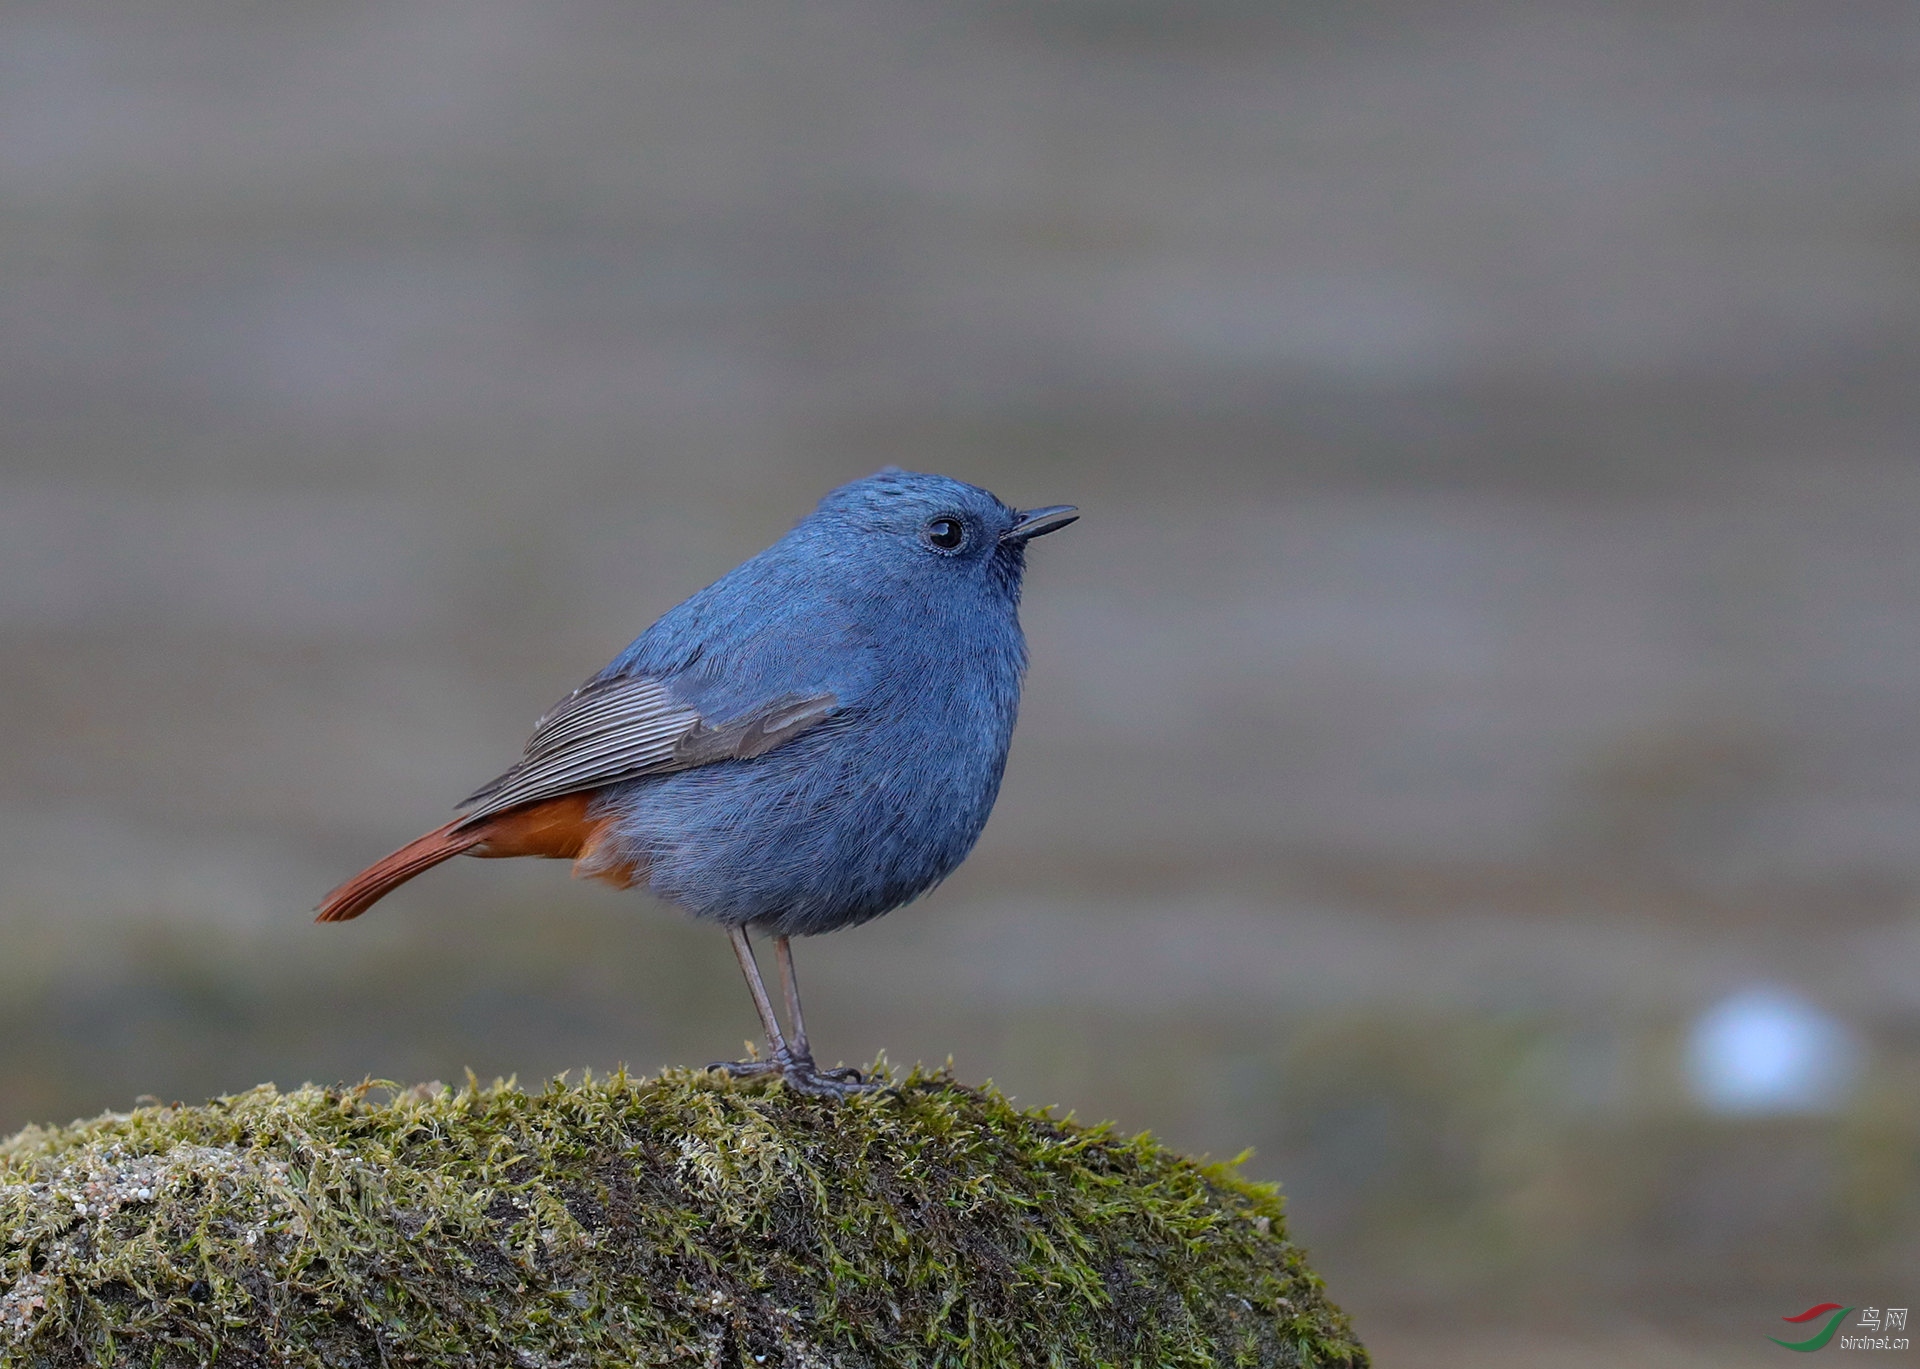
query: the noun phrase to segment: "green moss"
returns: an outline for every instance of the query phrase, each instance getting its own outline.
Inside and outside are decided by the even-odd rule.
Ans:
[[[1136,1139],[1014,1108],[1001,1096],[916,1071],[893,1091],[834,1104],[681,1070],[654,1080],[612,1079],[546,1087],[259,1089],[197,1107],[147,1108],[58,1130],[30,1129],[0,1146],[1,1360],[10,1365],[1010,1365],[1366,1365],[1366,1356],[1285,1233],[1278,1192]]]

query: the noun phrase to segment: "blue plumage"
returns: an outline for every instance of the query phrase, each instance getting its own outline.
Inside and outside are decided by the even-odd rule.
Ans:
[[[668,612],[604,669],[542,719],[518,764],[467,800],[465,815],[407,845],[338,888],[320,906],[321,921],[353,919],[399,884],[457,853],[573,858],[578,872],[626,885],[641,880],[659,897],[727,927],[772,1047],[771,1059],[724,1066],[738,1075],[778,1070],[794,1088],[834,1095],[864,1086],[854,1070],[818,1070],[810,1056],[787,939],[864,922],[919,896],[949,874],[974,847],[999,792],[1027,655],[1017,615],[1027,542],[1075,520],[1070,506],[1017,512],[986,491],[945,477],[888,470],[832,491],[786,537]],[[773,935],[793,1035],[784,1036],[753,959],[747,928]]]
[[[595,811],[615,816],[623,853],[646,862],[652,892],[697,915],[783,934],[812,934],[871,919],[923,893],[951,872],[973,848],[997,796],[1017,710],[1027,651],[1017,617],[1025,541],[1001,539],[1021,516],[984,490],[942,477],[891,471],[841,487],[780,541],[670,611],[615,660],[601,678],[656,677],[711,724],[723,724],[780,696],[832,694],[838,702],[826,722],[759,758],[726,761],[607,788]],[[966,544],[951,553],[927,545],[925,525],[944,515],[958,515],[968,527]]]

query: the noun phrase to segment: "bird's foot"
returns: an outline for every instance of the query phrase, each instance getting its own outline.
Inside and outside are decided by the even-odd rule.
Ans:
[[[859,1070],[851,1067],[819,1068],[809,1056],[793,1059],[783,1076],[787,1087],[799,1093],[819,1097],[844,1098],[855,1094],[877,1091],[887,1087],[881,1080],[867,1080]]]
[[[709,1064],[708,1069],[723,1072],[734,1078],[750,1079],[779,1074],[789,1089],[798,1093],[818,1097],[843,1098],[854,1094],[879,1090],[886,1086],[879,1081],[867,1080],[858,1069],[847,1067],[820,1069],[810,1056],[782,1054],[768,1060],[754,1059]]]

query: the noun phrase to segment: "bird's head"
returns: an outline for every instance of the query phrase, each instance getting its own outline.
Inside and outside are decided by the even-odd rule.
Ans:
[[[1035,538],[1063,528],[1079,517],[1076,508],[1062,505],[1022,511],[1008,505],[986,490],[948,477],[888,468],[873,476],[846,484],[824,496],[810,522],[858,539],[861,558],[894,575],[927,586],[972,584],[1005,592],[1017,601],[1027,544]]]

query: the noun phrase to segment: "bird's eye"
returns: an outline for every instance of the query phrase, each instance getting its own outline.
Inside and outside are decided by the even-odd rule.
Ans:
[[[925,526],[924,537],[929,545],[940,551],[949,552],[959,549],[966,540],[966,528],[958,518],[943,516],[930,520]]]

